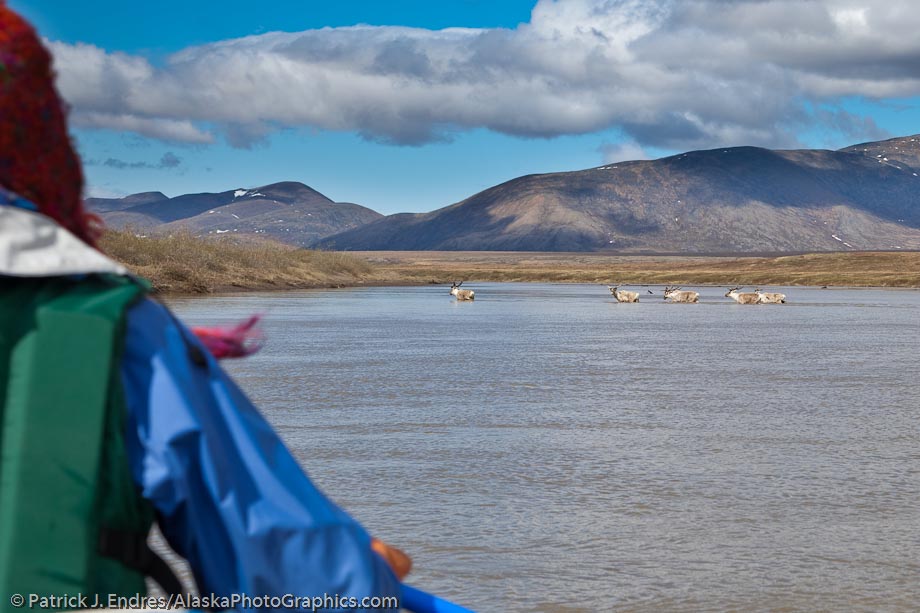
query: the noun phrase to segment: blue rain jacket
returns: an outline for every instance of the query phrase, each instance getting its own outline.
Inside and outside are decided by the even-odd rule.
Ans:
[[[311,482],[271,428],[193,334],[158,303],[146,299],[129,311],[122,371],[128,406],[126,442],[133,478],[159,513],[161,528],[172,547],[190,562],[202,595],[217,594],[332,596],[400,596],[400,585],[387,564],[370,550],[370,537],[359,524],[324,496]]]

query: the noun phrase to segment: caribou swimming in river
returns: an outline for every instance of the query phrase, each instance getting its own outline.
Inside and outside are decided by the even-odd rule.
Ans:
[[[757,304],[761,302],[761,295],[755,292],[739,293],[742,287],[731,287],[725,295],[725,297],[731,298],[740,304]]]
[[[676,286],[674,287],[666,286],[664,290],[664,299],[671,302],[690,303],[697,303],[699,300],[699,292],[682,290],[681,288]]]
[[[639,294],[635,292],[623,290],[619,290],[617,286],[608,286],[608,288],[616,300],[618,302],[635,303],[639,302]]]
[[[785,301],[786,295],[782,293],[763,292],[758,289],[754,291],[759,295],[761,304],[785,304],[786,300]]]
[[[460,283],[453,282],[450,291],[450,295],[455,296],[458,301],[470,301],[474,300],[474,290],[465,290],[459,289],[463,282],[462,280]]]

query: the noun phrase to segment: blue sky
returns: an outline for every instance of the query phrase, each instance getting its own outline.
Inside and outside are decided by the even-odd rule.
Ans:
[[[712,19],[712,0],[683,3],[632,0],[452,1],[327,2],[293,1],[160,2],[7,0],[31,21],[52,46],[62,93],[72,106],[72,130],[85,161],[90,195],[115,196],[156,189],[169,195],[252,187],[283,180],[302,181],[338,201],[357,202],[386,214],[434,210],[519,175],[586,168],[624,159],[656,157],[688,149],[749,144],[778,147],[839,147],[861,141],[920,132],[920,88],[916,81],[916,19],[895,0],[882,12],[876,3],[853,0],[821,0],[798,12],[783,3],[720,2],[720,18]]]

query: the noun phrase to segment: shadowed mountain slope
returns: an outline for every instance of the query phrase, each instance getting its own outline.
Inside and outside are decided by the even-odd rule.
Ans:
[[[160,192],[143,192],[116,199],[110,198],[87,198],[86,203],[91,209],[97,213],[107,213],[115,211],[120,211],[137,206],[159,201],[168,200],[168,197]]]

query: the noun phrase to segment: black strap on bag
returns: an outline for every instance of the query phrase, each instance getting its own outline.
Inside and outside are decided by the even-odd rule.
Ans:
[[[152,550],[147,543],[147,534],[144,533],[101,527],[99,533],[98,552],[103,556],[117,560],[126,566],[151,578],[160,586],[167,595],[177,595],[186,593],[183,586],[167,563]]]

